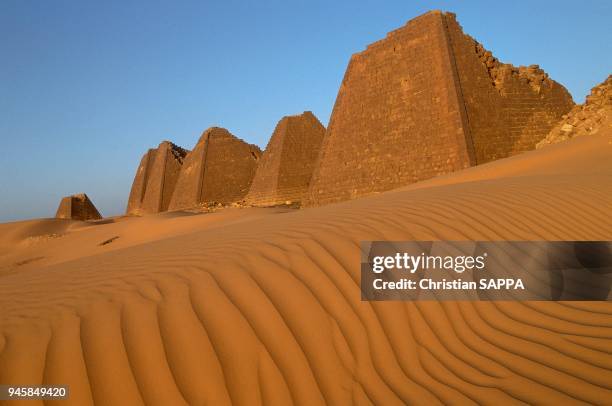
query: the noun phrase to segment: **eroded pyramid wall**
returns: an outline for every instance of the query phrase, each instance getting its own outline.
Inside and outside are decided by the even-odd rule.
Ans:
[[[537,65],[516,67],[509,64],[502,63],[480,44],[468,35],[464,34],[453,13],[443,13],[442,17],[448,30],[449,42],[457,67],[458,84],[463,98],[470,132],[474,145],[476,163],[480,164],[535,149],[536,145],[574,104],[571,95],[563,86],[553,80]]]
[[[97,220],[103,218],[86,194],[76,194],[69,196],[63,197],[58,207],[55,218],[79,220],[85,221],[86,220]]]
[[[127,211],[128,214],[139,214],[163,212],[167,210],[175,188],[183,162],[188,151],[168,141],[163,141],[157,148],[149,150],[143,157],[136,173],[130,194]]]
[[[203,133],[195,148],[187,155],[178,178],[177,184],[169,206],[169,210],[191,208],[203,203],[230,203],[243,199],[248,192],[254,176],[261,151],[257,146],[249,144],[237,138],[225,129],[217,127],[211,127]]]
[[[572,138],[584,135],[593,135],[607,133],[612,133],[612,75],[609,75],[605,81],[592,88],[589,96],[587,96],[584,104],[574,106],[551,130],[544,139],[537,144],[535,148],[540,148],[568,140]]]
[[[300,203],[303,197],[307,193],[325,132],[325,128],[311,112],[307,111],[299,115],[283,117],[277,125],[260,160],[255,176],[246,200],[249,204],[265,206],[291,203],[292,204]]]
[[[386,38],[368,46],[366,50],[352,56],[339,91],[307,198],[307,205],[319,205],[384,191],[531,149],[573,104],[570,96],[562,86],[551,80],[538,67],[518,68],[500,63],[470,37],[463,34],[453,14],[433,11],[413,19],[405,26],[388,34]]]

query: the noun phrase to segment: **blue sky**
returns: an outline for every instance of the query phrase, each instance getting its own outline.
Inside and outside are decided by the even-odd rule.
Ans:
[[[0,5],[0,138],[4,152],[0,160],[0,221],[53,216],[61,196],[85,191],[105,216],[123,213],[135,169],[144,151],[166,138],[191,149],[204,129],[213,125],[224,126],[241,138],[264,147],[279,118],[310,109],[326,125],[349,57],[426,10],[437,9],[456,12],[464,30],[488,47],[500,60],[518,65],[539,64],[553,78],[566,86],[578,102],[612,71],[612,3],[608,1],[483,1],[194,1],[69,1],[1,0]]]

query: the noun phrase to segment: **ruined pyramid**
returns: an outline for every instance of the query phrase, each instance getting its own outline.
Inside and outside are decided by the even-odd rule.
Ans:
[[[193,150],[186,155],[168,210],[174,210],[194,207],[201,204],[216,203],[226,204],[243,199],[249,189],[253,179],[261,151],[257,146],[248,144],[231,134],[228,130],[217,127],[211,127],[204,132]]]
[[[183,162],[188,151],[168,141],[163,141],[157,148],[149,149],[142,158],[133,182],[128,202],[127,210],[127,214],[140,214],[161,212],[167,210],[176,185]]]
[[[452,13],[431,11],[410,21],[403,27],[388,34],[386,38],[368,46],[366,50],[352,56],[337,97],[308,194],[307,205],[318,205],[383,191],[532,149],[574,104],[570,95],[564,87],[552,80],[536,65],[518,68],[500,62],[472,38],[465,34]]]
[[[55,217],[60,219],[87,220],[97,220],[103,218],[86,194],[82,193],[83,194],[76,194],[68,196],[62,198],[58,207]]]
[[[587,96],[584,104],[574,106],[550,132],[545,138],[537,144],[536,148],[540,148],[570,139],[579,136],[600,134],[612,131],[612,75],[609,75],[605,81],[592,88],[589,96]]]
[[[282,118],[277,125],[260,160],[251,188],[245,200],[249,204],[264,206],[299,203],[308,189],[325,131],[324,127],[309,110],[299,115],[287,116]]]

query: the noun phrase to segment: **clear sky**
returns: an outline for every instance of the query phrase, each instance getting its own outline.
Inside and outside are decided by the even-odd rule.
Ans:
[[[311,110],[326,126],[349,56],[430,8],[456,12],[464,30],[490,49],[502,61],[518,65],[539,64],[551,77],[566,86],[579,103],[592,87],[612,72],[612,2],[606,1],[362,1],[172,1],[0,0],[0,190],[0,222],[35,217],[52,217],[62,196],[85,191],[105,216],[123,213],[135,170],[144,151],[166,138],[191,149],[204,129],[213,125],[225,127],[238,136],[263,148],[281,116]]]

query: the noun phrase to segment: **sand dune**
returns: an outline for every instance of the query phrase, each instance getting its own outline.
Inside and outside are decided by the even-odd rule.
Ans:
[[[552,404],[612,404],[612,303],[598,302],[361,302],[359,292],[359,241],[377,239],[400,240],[462,239],[489,240],[612,240],[612,137],[603,136],[582,138],[390,192],[348,202],[304,210],[234,209],[192,216],[172,214],[116,219],[103,225],[45,219],[0,225],[0,382],[8,384],[70,384],[71,399],[60,404],[88,405],[261,404],[483,404],[545,403]]]

